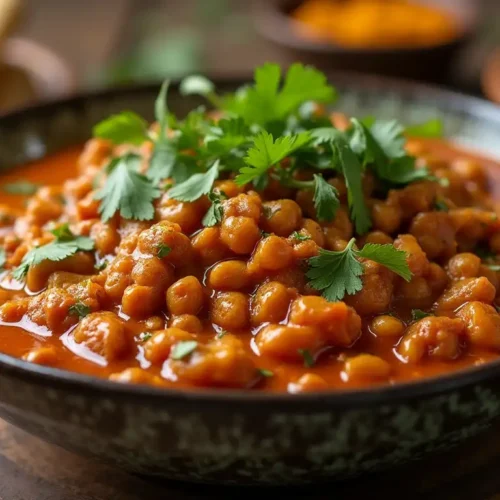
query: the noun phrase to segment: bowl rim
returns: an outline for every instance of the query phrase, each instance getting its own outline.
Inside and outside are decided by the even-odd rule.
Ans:
[[[319,40],[309,40],[305,37],[299,36],[293,26],[298,26],[299,22],[289,17],[284,11],[286,7],[285,2],[291,3],[291,0],[256,0],[253,11],[256,27],[260,34],[277,44],[285,46],[295,50],[304,50],[324,54],[334,54],[384,56],[399,54],[406,54],[406,55],[431,53],[440,49],[460,46],[472,37],[477,23],[475,14],[469,6],[469,15],[462,13],[455,12],[453,16],[457,22],[458,28],[456,36],[444,42],[426,45],[385,47],[353,46],[344,46],[331,42]],[[442,7],[449,12],[451,7]]]
[[[370,387],[342,389],[295,394],[245,390],[198,388],[167,388],[127,383],[121,383],[102,378],[61,369],[34,364],[0,352],[0,375],[4,374],[35,383],[107,396],[126,398],[136,401],[148,400],[148,403],[163,404],[167,402],[192,403],[208,402],[217,405],[253,405],[257,403],[276,406],[284,410],[288,408],[303,408],[313,404],[317,407],[346,409],[401,402],[424,397],[428,398],[488,381],[494,378],[500,378],[500,358],[481,365],[474,366],[437,376],[392,384],[383,384]],[[439,103],[441,109],[450,104],[455,111],[465,111],[476,117],[495,122],[500,126],[500,106],[480,98],[428,84],[376,75],[338,71],[326,72],[329,81],[345,83],[355,81],[355,87],[360,89],[367,88],[372,90],[393,88],[401,96],[414,95],[416,99],[429,98]],[[59,108],[73,107],[77,109],[90,100],[105,100],[113,96],[124,98],[142,93],[154,95],[159,90],[160,82],[147,83],[83,92],[72,96],[46,101],[14,110],[0,117],[0,123],[18,122],[39,114],[51,114]],[[216,85],[230,87],[247,83],[248,78],[216,76],[213,80]],[[179,81],[173,81],[171,88],[177,89]]]

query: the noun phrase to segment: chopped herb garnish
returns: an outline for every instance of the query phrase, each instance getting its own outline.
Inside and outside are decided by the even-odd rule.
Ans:
[[[54,241],[42,246],[34,248],[27,252],[23,258],[19,266],[13,271],[12,276],[19,281],[23,280],[31,266],[39,264],[45,260],[56,261],[61,261],[73,255],[79,251],[92,251],[94,248],[94,241],[90,238],[82,236],[77,236],[72,233],[67,225],[63,225],[52,232],[57,237]]]
[[[269,220],[270,219],[277,213],[282,209],[278,206],[263,205],[262,208],[262,212],[265,218]]]
[[[491,264],[485,263],[487,264],[483,264],[491,270],[494,271],[500,271],[500,264]]]
[[[412,309],[411,313],[413,322],[414,321],[418,321],[426,317],[434,315],[430,312],[426,312],[422,310],[418,309]]]
[[[196,350],[199,342],[193,341],[182,341],[175,344],[171,352],[170,357],[175,360],[180,360],[186,357]]]
[[[151,332],[141,332],[139,335],[139,341],[141,342],[145,342],[150,339],[153,335]]]
[[[354,249],[355,240],[353,237],[343,251],[332,251],[320,249],[318,256],[309,259],[309,268],[307,275],[311,287],[322,292],[322,296],[332,302],[342,300],[346,294],[352,295],[361,290],[363,285],[361,278],[364,271],[363,264],[357,259],[365,258],[376,262],[386,267],[408,281],[410,280],[412,275],[406,260],[406,253],[397,249],[391,244],[367,244],[360,250]]]
[[[82,302],[76,302],[76,303],[70,306],[67,313],[73,316],[77,316],[80,320],[86,316],[91,313],[91,308],[87,305]]]
[[[216,338],[219,339],[221,339],[223,337],[228,333],[227,330],[222,329],[216,334]]]
[[[171,251],[171,248],[168,246],[164,244],[159,244],[157,247],[157,257],[159,258],[163,258],[167,256]]]
[[[118,212],[124,219],[145,220],[151,220],[154,216],[153,201],[161,195],[160,189],[149,179],[139,172],[141,160],[139,156],[132,154],[127,154],[111,161],[107,168],[108,172],[108,177],[104,187],[95,194],[95,198],[101,201],[99,211],[104,222],[110,219]]]
[[[436,200],[434,204],[434,209],[438,211],[448,212],[449,211],[449,207],[448,206],[444,201],[444,200],[439,199],[441,200]]]
[[[274,372],[271,371],[271,370],[260,368],[258,368],[257,371],[259,375],[266,378],[270,378],[274,376]]]
[[[309,235],[300,233],[296,231],[295,231],[289,236],[293,239],[300,241],[306,241],[311,239],[311,237]]]
[[[223,210],[222,201],[227,198],[224,192],[218,192],[212,191],[208,196],[211,204],[202,221],[203,226],[207,227],[211,227],[217,225],[222,221],[223,215]]]
[[[315,362],[314,358],[310,351],[306,349],[298,349],[298,353],[303,357],[305,367],[310,367],[314,366]]]
[[[27,181],[19,181],[11,183],[4,184],[2,188],[6,193],[16,195],[24,195],[28,196],[36,193],[40,186],[37,184]]]

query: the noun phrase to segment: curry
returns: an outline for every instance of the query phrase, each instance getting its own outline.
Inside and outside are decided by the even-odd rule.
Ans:
[[[397,0],[306,0],[291,13],[297,33],[312,40],[331,42],[348,48],[396,48],[425,47],[444,44],[456,39],[460,35],[461,29],[457,21],[452,14],[417,1]]]
[[[499,284],[500,224],[488,174],[498,167],[492,162],[463,151],[441,139],[438,121],[407,128],[395,121],[348,117],[325,111],[337,94],[319,71],[295,63],[281,82],[280,67],[268,64],[256,70],[256,83],[230,95],[218,95],[212,83],[201,77],[190,77],[181,84],[181,92],[203,94],[214,109],[197,108],[181,121],[168,110],[168,84],[164,83],[155,106],[156,122],[151,125],[128,110],[99,123],[85,147],[68,150],[3,175],[1,203],[0,351],[31,362],[130,383],[183,388],[225,388],[296,393],[388,384],[442,374],[497,359],[500,352],[500,318],[497,308]]]

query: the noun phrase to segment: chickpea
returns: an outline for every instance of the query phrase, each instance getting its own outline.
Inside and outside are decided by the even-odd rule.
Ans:
[[[204,302],[204,294],[202,285],[196,277],[192,276],[187,276],[180,279],[168,288],[166,295],[167,307],[170,313],[174,315],[191,314],[196,315],[202,309]]]
[[[248,295],[238,292],[224,292],[219,294],[212,300],[211,315],[212,322],[224,329],[229,331],[236,330],[240,330],[248,327],[250,321],[249,308],[249,299]]]
[[[155,332],[152,337],[147,340],[144,344],[144,355],[146,359],[156,366],[161,366],[169,356],[173,345],[181,341],[193,340],[193,335],[179,328],[172,327],[167,329]]]
[[[363,241],[363,245],[362,246],[369,243],[374,244],[389,244],[393,243],[393,239],[388,235],[385,233],[381,231],[372,231],[365,236]]]
[[[481,259],[477,256],[471,253],[459,253],[450,259],[448,263],[448,273],[451,279],[473,278],[478,276],[481,263]]]
[[[134,367],[132,368],[128,368],[121,372],[114,373],[109,376],[109,379],[116,382],[125,383],[139,384],[150,385],[161,385],[161,380],[159,377],[155,376],[140,368]]]
[[[220,192],[224,192],[227,197],[231,198],[235,197],[243,192],[243,188],[237,185],[234,181],[230,180],[215,181],[215,188]]]
[[[346,360],[344,369],[348,379],[350,380],[355,379],[384,379],[388,378],[391,370],[389,363],[381,358],[380,357],[368,354],[361,354]]]
[[[112,146],[110,142],[106,140],[98,138],[93,138],[86,142],[83,151],[79,156],[78,163],[81,171],[91,165],[100,166],[109,155],[111,154]]]
[[[238,196],[229,199],[224,202],[223,207],[225,217],[238,216],[252,218],[257,224],[261,216],[262,202],[258,195],[240,194]]]
[[[145,330],[146,329],[150,331],[159,330],[163,329],[165,325],[165,321],[163,317],[159,316],[152,316],[148,318],[144,321]]]
[[[256,325],[266,322],[275,323],[282,321],[286,317],[291,299],[291,292],[282,284],[278,282],[269,282],[260,286],[257,290],[252,300],[251,317],[251,324]]]
[[[325,238],[321,226],[315,221],[311,219],[303,219],[301,227],[301,233],[304,232],[311,237],[314,242],[320,247],[323,247],[325,244]]]
[[[465,323],[467,329],[466,334],[470,343],[477,346],[496,350],[500,350],[500,316],[496,310],[492,306],[484,304],[480,302],[475,301],[465,304],[457,313],[457,317],[461,318]]]
[[[402,219],[402,212],[398,205],[393,204],[389,204],[385,202],[376,201],[373,204],[371,212],[374,228],[388,234],[394,233],[400,226]]]
[[[96,249],[101,256],[113,254],[120,243],[120,236],[115,225],[112,223],[106,223],[99,221],[94,223],[90,231],[90,236],[95,242]]]
[[[452,169],[460,175],[463,179],[467,181],[476,183],[482,190],[486,189],[487,185],[487,178],[486,173],[484,169],[477,161],[464,158],[454,161],[452,165]]]
[[[303,349],[307,350],[313,355],[325,344],[321,333],[318,329],[311,326],[291,326],[276,324],[270,324],[259,331],[255,339],[256,346],[258,347],[260,355],[269,356],[293,362],[299,362],[303,360],[300,350]]]
[[[162,304],[162,298],[152,286],[136,285],[132,285],[127,287],[124,291],[122,299],[122,309],[123,313],[133,318],[143,318],[152,315],[160,309]]]
[[[31,362],[37,364],[48,366],[53,366],[57,365],[58,357],[56,349],[52,346],[48,347],[41,347],[30,351],[23,357],[26,361]]]
[[[407,261],[412,274],[416,276],[422,276],[426,274],[428,270],[429,262],[425,253],[414,236],[409,234],[405,234],[399,236],[394,242],[394,247],[399,250],[405,251],[407,254]]]
[[[202,219],[209,205],[206,199],[201,198],[194,202],[183,202],[170,198],[167,191],[160,200],[156,209],[157,219],[163,220],[178,224],[184,233],[190,234],[201,226]]]
[[[245,262],[236,260],[230,260],[216,264],[211,270],[208,276],[208,285],[215,290],[238,290],[246,287],[249,283],[249,278]]]
[[[170,327],[174,328],[178,328],[187,332],[195,334],[203,331],[203,326],[200,320],[197,316],[190,314],[184,314],[182,315],[173,317],[171,320]]]
[[[326,381],[320,376],[312,373],[306,373],[299,378],[296,383],[289,383],[287,389],[289,393],[294,394],[306,392],[322,391],[328,389],[328,385]]]
[[[100,200],[95,199],[93,191],[91,191],[83,198],[77,202],[76,207],[76,213],[79,220],[95,219],[99,219],[99,212]]]
[[[429,284],[425,278],[417,276],[414,276],[410,282],[402,281],[399,283],[398,290],[398,299],[403,303],[413,308],[419,308],[424,309],[431,306],[432,302],[433,302],[432,291]]]
[[[438,312],[453,311],[467,302],[474,301],[483,302],[488,304],[492,303],[496,295],[496,289],[487,278],[483,277],[477,278],[465,278],[459,281],[454,282],[438,299],[436,303]]]
[[[208,266],[217,262],[225,258],[228,253],[228,249],[222,242],[220,238],[220,229],[217,227],[209,227],[202,230],[193,237],[191,243],[196,256],[200,259],[203,264]]]
[[[233,252],[237,254],[250,254],[253,250],[257,242],[261,236],[259,228],[257,224],[253,219],[246,217],[238,217],[232,216],[224,219],[221,226],[220,235],[221,241]]]
[[[431,289],[435,293],[441,293],[446,287],[448,283],[448,276],[443,268],[438,264],[433,262],[429,264],[426,276],[425,277]]]
[[[267,232],[274,233],[279,236],[287,236],[299,228],[302,220],[302,211],[299,205],[292,200],[286,199],[263,203],[263,208],[262,227]]]
[[[454,224],[449,214],[445,212],[428,212],[426,213],[420,213],[415,216],[410,227],[410,233],[414,235],[418,243],[429,259],[444,258],[450,257],[456,253],[457,242],[455,241],[456,232]]]
[[[388,315],[382,315],[374,318],[370,325],[370,330],[378,337],[398,337],[402,335],[405,327],[402,321],[392,316]]]
[[[479,274],[477,275],[481,276],[486,277],[495,288],[497,291],[499,287],[499,281],[497,271],[494,270],[487,266],[482,264],[479,269]]]
[[[289,242],[284,238],[272,235],[260,241],[253,256],[253,264],[259,268],[268,271],[275,271],[289,267],[293,260],[293,249]]]

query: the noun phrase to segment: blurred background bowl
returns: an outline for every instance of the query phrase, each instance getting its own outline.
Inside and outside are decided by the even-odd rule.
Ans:
[[[62,58],[46,47],[34,41],[20,37],[13,37],[4,41],[0,50],[0,113],[4,113],[10,110],[34,103],[43,100],[49,100],[68,95],[74,91],[76,86],[76,80],[72,70]]]
[[[256,0],[254,13],[256,26],[260,34],[287,51],[292,59],[305,60],[321,68],[340,69],[361,72],[375,73],[436,82],[444,82],[448,80],[456,56],[474,34],[477,20],[477,3],[466,0],[432,1],[432,6],[437,7],[452,16],[458,27],[457,36],[446,42],[433,45],[421,46],[381,48],[361,47],[346,47],[329,41],[315,40],[299,34],[298,23],[291,15],[305,0]],[[430,2],[420,2],[426,4]]]

